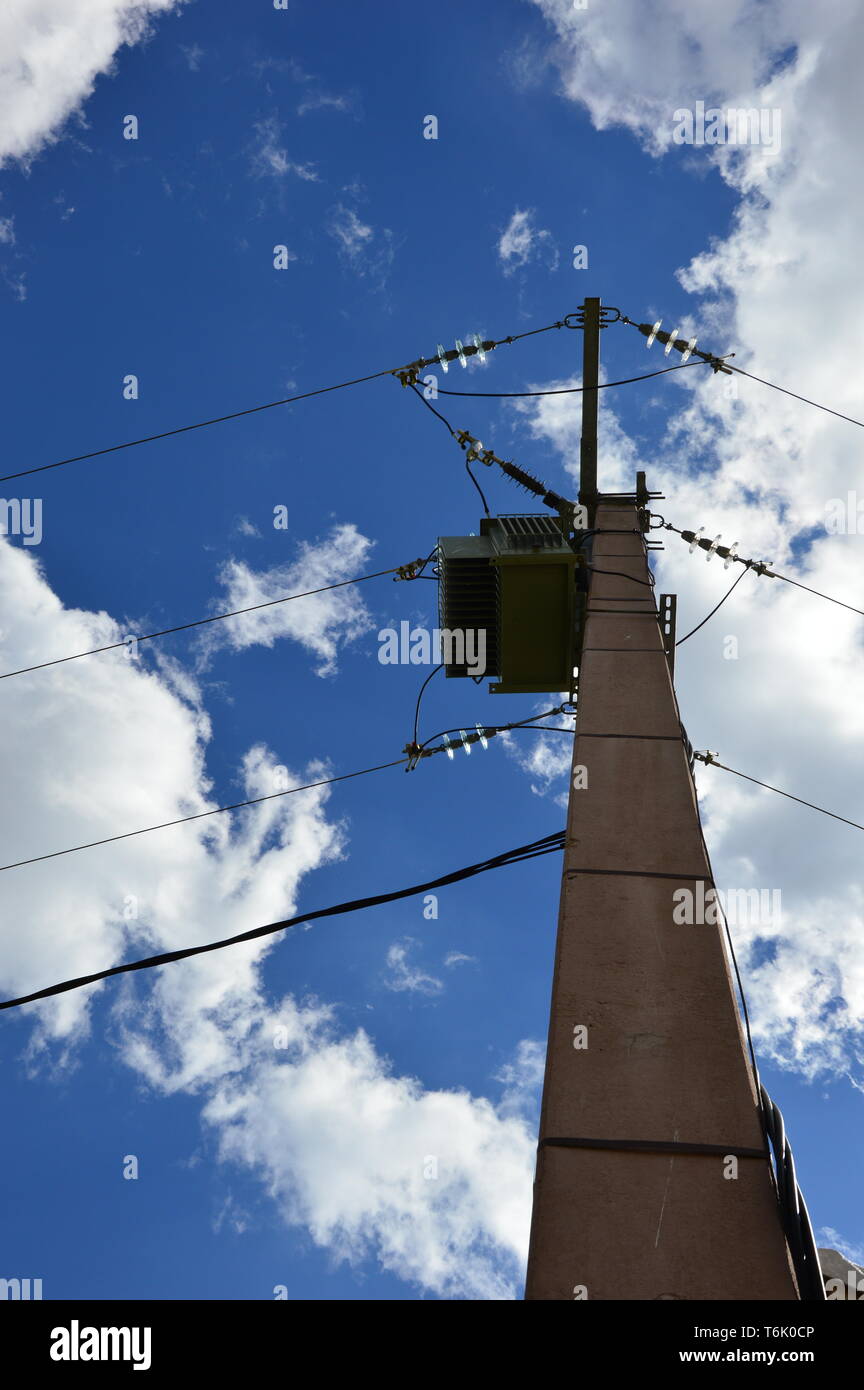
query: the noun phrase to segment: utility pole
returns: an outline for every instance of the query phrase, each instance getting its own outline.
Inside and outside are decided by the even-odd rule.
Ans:
[[[580,479],[579,502],[588,508],[589,526],[593,525],[597,486],[598,391],[601,321],[601,303],[600,298],[586,298],[579,315],[582,322],[583,337],[582,408],[582,430],[580,444]]]
[[[584,351],[580,494],[595,528],[583,648],[579,660],[578,705],[526,1290],[529,1300],[796,1300],[798,1296],[780,1217],[720,924],[703,908],[712,883],[670,670],[650,583],[647,549],[639,521],[644,481],[633,495],[597,494],[597,384],[601,301],[586,299],[583,309]],[[691,923],[680,921],[690,903]]]

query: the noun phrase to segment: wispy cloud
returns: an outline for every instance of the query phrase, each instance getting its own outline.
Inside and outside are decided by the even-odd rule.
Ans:
[[[499,263],[506,276],[534,261],[543,262],[551,272],[558,268],[558,251],[550,232],[535,225],[535,213],[533,209],[521,209],[517,208],[499,238],[496,249]]]
[[[393,234],[388,228],[375,229],[369,224],[362,221],[355,211],[340,202],[330,212],[327,222],[327,232],[336,242],[341,261],[361,278],[369,278],[379,286],[383,285],[394,257]]]
[[[348,586],[230,618],[205,630],[200,649],[205,656],[222,645],[238,649],[258,644],[270,647],[278,639],[290,637],[318,657],[317,675],[334,675],[339,647],[370,631],[371,617],[357,588]],[[232,611],[270,602],[286,595],[317,589],[363,573],[373,543],[350,524],[336,525],[322,541],[300,543],[294,561],[259,572],[234,558],[226,563],[220,572],[224,591],[212,605],[219,611]]]
[[[354,96],[345,94],[331,94],[324,91],[314,91],[308,93],[302,100],[297,108],[297,115],[302,116],[312,111],[328,109],[344,112],[349,112],[353,110],[355,102]]]
[[[450,968],[460,964],[477,962],[475,957],[456,951],[452,951],[445,956],[444,963],[445,967]]]
[[[289,176],[294,176],[304,181],[319,182],[319,175],[313,164],[296,161],[290,157],[282,142],[281,124],[275,116],[254,124],[255,136],[249,148],[252,174],[256,177],[282,180]]]
[[[443,982],[410,962],[408,956],[417,944],[412,938],[406,938],[390,946],[387,954],[387,964],[388,974],[385,980],[386,987],[392,991],[418,993],[430,996],[438,994],[444,989]]]

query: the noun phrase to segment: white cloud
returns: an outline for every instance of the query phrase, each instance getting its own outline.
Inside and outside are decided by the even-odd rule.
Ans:
[[[0,10],[0,52],[3,56],[0,72],[0,164],[9,159],[29,159],[60,137],[64,126],[92,93],[97,77],[110,72],[117,52],[123,45],[137,43],[147,35],[152,19],[177,7],[178,0],[64,0],[61,6],[46,0],[7,0]]]
[[[96,995],[102,994],[111,1013],[106,1035],[125,1064],[158,1094],[196,1094],[226,1162],[243,1164],[260,1177],[287,1225],[300,1225],[337,1260],[373,1259],[419,1288],[446,1298],[513,1298],[526,1254],[534,1138],[506,1100],[503,1108],[459,1090],[427,1090],[418,1079],[398,1075],[365,1032],[341,1028],[335,1009],[317,1001],[269,1003],[262,970],[271,951],[292,949],[290,932],[59,997],[6,1016],[7,1045],[16,1033],[36,1070],[73,1064]],[[327,815],[328,789],[321,789],[0,874],[0,993],[6,998],[134,956],[214,939],[295,914],[304,877],[344,853],[342,833]],[[208,808],[215,804],[205,765],[211,730],[194,680],[172,661],[153,666],[108,653],[5,682],[0,748],[6,794],[0,814],[5,859],[10,861]],[[123,627],[107,614],[65,609],[24,549],[0,539],[0,671],[122,638]],[[274,789],[274,763],[291,751],[250,747],[238,771],[238,793],[254,796]],[[215,1221],[242,1235],[248,1219],[230,1192]]]
[[[14,245],[15,241],[14,224],[14,217],[10,217],[6,218],[0,217],[0,245]]]
[[[566,94],[585,105],[598,129],[623,124],[651,152],[695,170],[715,169],[739,197],[731,232],[708,245],[678,276],[695,301],[685,330],[713,351],[737,350],[736,364],[860,419],[860,388],[851,364],[859,360],[864,336],[864,294],[859,269],[864,190],[848,175],[858,156],[859,73],[864,50],[864,11],[845,0],[823,12],[792,0],[704,7],[677,0],[651,10],[650,62],[645,63],[647,10],[641,0],[622,0],[576,12],[563,0],[535,0],[556,30],[555,58]],[[695,369],[665,380],[681,405],[674,426],[650,458],[625,439],[606,395],[601,402],[601,488],[632,487],[637,466],[647,467],[649,485],[667,494],[660,506],[674,525],[719,531],[746,556],[770,557],[781,572],[860,606],[863,535],[812,537],[831,498],[864,497],[864,467],[852,426],[739,377],[737,400],[723,394],[728,379]],[[864,1016],[864,918],[857,833],[709,768],[697,773],[720,887],[782,888],[783,930],[735,928],[760,1053],[811,1078],[824,1072],[860,1082]],[[679,653],[675,674],[685,722],[694,745],[719,749],[723,762],[859,821],[860,778],[851,752],[864,737],[864,679],[860,619],[774,580],[746,578],[716,618]],[[671,113],[700,100],[719,106],[778,106],[783,116],[782,153],[769,159],[764,149],[670,146]],[[684,633],[711,609],[734,578],[666,533],[667,551],[658,558],[658,590],[679,593],[678,632]],[[525,414],[534,434],[573,455],[579,406],[574,398],[550,398]],[[612,329],[631,336],[636,370],[664,365],[630,328]],[[645,285],[645,302],[620,306],[633,318],[661,317],[651,285]],[[726,635],[738,639],[738,659],[723,659]]]
[[[257,178],[270,177],[281,181],[287,176],[292,175],[308,182],[319,182],[319,175],[313,164],[298,162],[290,158],[282,143],[281,124],[275,116],[254,124],[255,135],[249,150],[252,172]]]
[[[444,960],[445,967],[450,968],[463,963],[475,963],[477,958],[457,951],[452,951],[447,954]]]
[[[375,229],[369,224],[363,222],[354,211],[340,202],[329,213],[326,228],[329,235],[335,240],[341,260],[360,278],[369,278],[383,285],[394,257],[393,235],[389,228]]]
[[[223,1156],[257,1171],[288,1223],[305,1225],[314,1240],[338,1258],[355,1262],[374,1255],[385,1269],[446,1299],[513,1299],[526,1253],[535,1141],[524,1121],[462,1091],[425,1091],[415,1078],[395,1076],[363,1030],[340,1037],[329,1010],[285,1002],[279,1012],[261,1017],[249,1045],[256,1058],[250,1072],[217,1088],[204,1113],[218,1129]],[[283,1027],[289,1046],[281,1052],[271,1045],[275,1027]]]
[[[864,1264],[864,1246],[850,1243],[838,1232],[830,1227],[821,1227],[818,1234],[829,1242],[832,1249],[839,1251],[846,1259],[860,1267]]]
[[[387,953],[386,963],[389,974],[385,979],[386,987],[395,992],[403,992],[418,993],[431,996],[439,994],[443,988],[443,982],[425,972],[419,967],[411,963],[408,958],[411,950],[418,944],[410,938],[406,938],[391,945]]]
[[[320,91],[308,93],[297,107],[297,114],[301,116],[306,114],[310,111],[325,109],[332,109],[345,112],[350,111],[353,106],[353,98],[346,95],[335,95]]]
[[[229,619],[206,628],[201,647],[207,652],[226,645],[238,650],[258,643],[270,647],[278,638],[291,637],[319,658],[318,675],[334,674],[339,643],[353,641],[369,631],[372,622],[359,588],[348,586]],[[372,543],[352,525],[338,525],[319,543],[301,542],[295,562],[256,572],[243,562],[232,559],[224,565],[221,574],[224,592],[214,603],[216,611],[231,611],[270,601],[292,593],[301,593],[358,576],[368,569]]]
[[[544,1043],[531,1039],[524,1039],[519,1042],[513,1059],[502,1066],[495,1079],[503,1085],[504,1089],[499,1107],[502,1114],[524,1117],[530,1124],[536,1125],[541,1097],[545,1066],[546,1050]]]
[[[558,268],[558,252],[550,232],[534,225],[534,209],[516,209],[500,237],[496,248],[500,264],[506,276],[523,267],[533,260],[543,259],[551,271]]]
[[[200,68],[201,60],[205,55],[205,51],[196,42],[189,46],[181,44],[180,47],[190,71],[197,72]]]

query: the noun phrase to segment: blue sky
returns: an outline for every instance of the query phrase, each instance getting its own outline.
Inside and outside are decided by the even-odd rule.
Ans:
[[[830,142],[832,106],[807,130],[797,118],[810,84],[836,66],[837,109],[861,23],[840,4],[834,32],[817,47],[792,6],[732,6],[724,23],[661,4],[653,33],[625,0],[575,17],[562,2],[397,7],[153,2],[150,29],[126,46],[78,0],[63,22],[105,60],[67,62],[63,101],[33,39],[47,8],[35,2],[14,33],[31,79],[1,98],[0,253],[6,474],[402,363],[475,331],[496,338],[556,321],[594,293],[636,318],[691,325],[701,344],[844,410],[856,403],[836,364],[856,346],[842,272],[854,259],[854,217],[839,221],[828,266],[814,205],[841,175],[812,142]],[[279,1284],[295,1299],[518,1298],[558,900],[559,861],[550,857],[442,891],[433,921],[419,899],[315,924],[258,949],[238,949],[4,1018],[4,1274],[43,1278],[45,1298],[268,1299]],[[479,509],[456,446],[413,394],[387,379],[2,485],[43,501],[43,538],[36,548],[11,535],[2,545],[2,670],[417,558],[441,536],[478,530]],[[254,795],[280,765],[295,783],[400,757],[426,668],[381,665],[377,632],[404,619],[434,627],[436,587],[381,579],[255,619],[162,640],[132,664],[115,652],[4,683],[5,862]],[[561,828],[567,739],[524,734],[405,773],[398,768],[245,813],[13,871],[1,883],[4,997],[165,944],[195,943],[305,910],[418,882]],[[783,888],[784,930],[742,933],[766,1085],[784,1112],[819,1241],[860,1255],[864,1237],[854,1145],[861,1109],[861,909],[854,832],[705,773],[701,778],[710,848],[722,883]],[[828,592],[860,595],[860,535],[792,547],[826,500],[857,486],[850,428],[765,393],[718,405],[695,371],[603,395],[600,487],[628,486],[644,466],[670,520],[741,539],[741,551],[810,566]],[[730,764],[859,820],[861,645],[856,620],[746,579],[735,612],[680,653],[678,694],[693,743],[722,750]],[[443,413],[563,491],[573,488],[579,413],[572,397],[530,406],[440,398]],[[778,169],[668,144],[668,112],[694,97],[754,93],[783,104],[787,143]],[[496,350],[484,367],[447,375],[453,389],[518,390],[576,380],[582,338],[563,329]],[[542,704],[437,677],[424,697],[421,731],[524,718]],[[660,561],[661,589],[678,591],[681,632],[702,618],[727,585],[672,536]],[[604,332],[603,366],[609,380],[665,365],[631,329]],[[827,364],[809,365],[801,342],[818,330],[826,302],[839,323]],[[525,496],[483,470],[492,510],[520,510]],[[442,1177],[432,1197],[421,1170],[439,1142]],[[268,1041],[281,1019],[293,1030],[284,1059]],[[742,660],[723,660],[721,636],[740,634]],[[588,246],[589,269],[573,269],[573,246]],[[139,1179],[123,1180],[124,1155],[138,1157]],[[818,198],[800,170],[820,169]]]

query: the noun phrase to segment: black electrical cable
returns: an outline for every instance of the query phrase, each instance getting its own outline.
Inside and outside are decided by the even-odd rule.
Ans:
[[[807,404],[857,426],[864,428],[864,422],[858,420],[812,400],[757,376],[741,368],[727,363],[726,365],[733,371]]]
[[[562,394],[576,394],[584,392],[586,387],[514,392],[460,392],[437,387],[437,395],[465,397],[509,398],[548,396]],[[597,387],[588,389],[606,389],[645,380],[692,366],[702,366],[711,364],[698,360],[680,364],[653,372],[621,380],[598,383]]]
[[[140,643],[266,608],[278,605],[300,598],[314,595],[398,572],[401,566],[385,570],[290,595],[182,624],[97,648],[46,661],[0,674],[0,680],[32,672],[92,655],[130,646],[130,640]]]
[[[864,429],[864,422],[810,399],[758,376],[728,362],[727,357],[721,358],[707,354],[702,357],[706,365],[710,365],[719,372],[721,363],[727,372],[735,372],[777,391]],[[641,326],[636,322],[622,314],[621,321],[639,330]],[[666,342],[668,335],[660,335],[660,341]],[[680,365],[692,365],[688,362]]]
[[[588,565],[587,568],[593,573],[628,579],[639,584],[654,589],[656,582],[654,577],[646,581],[622,572],[604,570]]]
[[[402,758],[348,774],[344,774],[257,797],[146,827],[29,858],[0,866],[0,872],[6,871],[92,848],[219,814],[255,805],[302,791],[328,785],[404,764],[408,759]]]
[[[816,590],[783,574],[770,570],[768,575],[794,586],[864,617],[864,610]],[[768,562],[757,562],[734,555],[730,557],[736,562],[754,570],[755,573],[761,574],[766,567]],[[654,513],[661,525],[650,529],[666,529],[688,540],[692,533],[685,534],[682,530],[669,523],[660,514]],[[726,548],[719,548],[718,553],[722,554]]]
[[[719,609],[729,597],[737,585],[747,572],[750,566],[748,561],[746,566],[734,581],[730,588],[726,593],[704,619],[695,627],[675,643],[676,648],[702,628]]]
[[[812,1227],[804,1198],[795,1178],[794,1158],[785,1134],[782,1115],[767,1093],[761,1081],[753,1042],[748,1005],[733,940],[724,908],[715,886],[715,899],[719,908],[739,991],[747,1041],[759,1103],[758,1110],[767,1151],[769,1142],[774,1155],[774,1184],[779,1206],[781,1222],[791,1255],[801,1301],[824,1301],[825,1294]],[[697,821],[711,884],[716,885],[697,799]]]
[[[427,407],[445,426],[453,438],[457,438],[456,432],[443,415],[432,406],[430,402],[414,383],[409,383],[415,394]],[[480,496],[486,516],[491,516],[487,500],[466,456],[465,467],[469,477]]]
[[[702,757],[698,760],[709,766],[718,767],[755,784],[785,797],[816,811],[826,815],[859,830],[864,830],[864,826],[800,798],[734,769],[722,763],[711,757],[709,761]]]
[[[482,873],[515,863],[520,863],[563,849],[566,832],[562,830],[525,845],[418,885],[315,910],[213,942],[163,953],[58,983],[18,998],[0,1002],[0,1010],[10,1009],[86,986],[114,976],[157,967],[253,940],[285,930],[295,925],[396,901],[470,878]]]
[[[781,574],[778,574],[772,571],[773,576],[796,587],[800,588],[814,595],[824,599],[855,613],[864,616],[864,609],[858,608],[848,604],[840,600],[824,594],[810,587]]]
[[[431,671],[424,681],[418,694],[415,709],[413,732],[413,741],[416,745],[418,730],[418,726],[421,701],[424,693],[433,676],[444,667],[443,661]]]
[[[365,376],[241,410],[122,443],[0,477],[0,483],[94,458],[239,418],[359,384],[392,375],[392,369],[386,369]]]
[[[795,1180],[794,1159],[783,1132],[782,1115],[770,1099],[761,1082],[753,1039],[748,1004],[731,932],[722,901],[716,890],[714,874],[697,796],[696,800],[697,824],[710,880],[720,913],[737,984],[747,1044],[758,1102],[757,1109],[766,1151],[773,1149],[775,1167],[771,1171],[782,1226],[793,1263],[801,1301],[824,1301],[825,1294],[812,1227],[804,1198]],[[672,690],[683,745],[693,774],[692,748],[681,718],[676,693]]]

